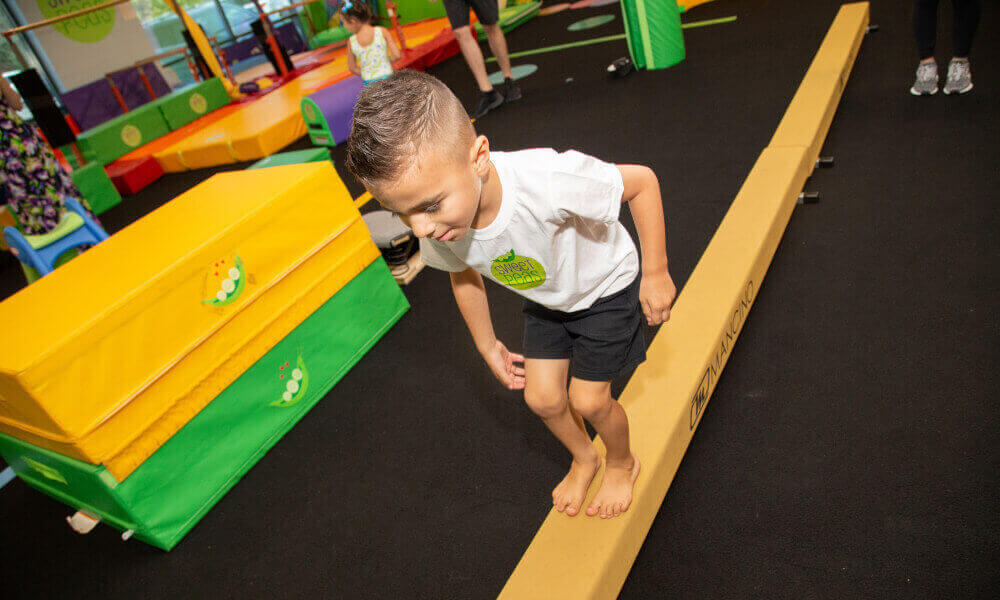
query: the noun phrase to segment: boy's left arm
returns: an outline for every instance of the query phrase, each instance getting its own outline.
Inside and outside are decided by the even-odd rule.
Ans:
[[[640,289],[640,299],[648,324],[654,326],[666,322],[670,316],[670,308],[676,296],[676,288],[669,273],[665,241],[665,226],[659,185],[655,173],[647,167],[635,165],[616,165],[621,173],[624,185],[622,201],[629,204],[640,242],[642,278]]]

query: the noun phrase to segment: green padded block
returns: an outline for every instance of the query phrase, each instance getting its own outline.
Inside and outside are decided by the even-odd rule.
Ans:
[[[301,7],[304,9],[299,13],[301,22],[307,37],[311,37],[324,31],[330,28],[326,12],[325,3],[321,1],[316,1]]]
[[[103,166],[97,163],[90,163],[73,171],[71,177],[94,214],[98,215],[121,203],[122,197],[113,184]]]
[[[303,150],[279,153],[271,155],[260,160],[251,165],[248,169],[257,169],[278,166],[332,160],[329,149],[325,148],[310,148]]]
[[[678,63],[686,57],[680,18],[680,11],[675,0],[621,0],[622,13],[625,25],[627,43],[632,60],[637,68],[654,69],[666,68]]]
[[[159,108],[150,102],[129,112],[90,129],[78,136],[78,145],[88,162],[95,162],[106,165],[136,148],[169,133],[170,129]]]
[[[323,31],[312,37],[309,41],[309,45],[311,49],[315,49],[327,45],[339,42],[348,39],[352,34],[343,27],[337,27]]]
[[[499,23],[502,31],[506,33],[522,25],[539,14],[541,6],[541,2],[530,2],[525,4],[510,6],[501,10],[499,16]],[[488,39],[486,33],[479,22],[477,21],[474,26],[479,40],[484,40]]]
[[[169,551],[274,444],[295,425],[410,308],[383,259],[379,257],[304,321],[210,403],[121,483],[115,480],[104,467],[90,465],[0,434],[0,454],[27,484],[73,508],[93,514],[121,530],[134,530],[137,539]],[[298,390],[292,396],[288,384],[299,370]],[[283,396],[287,389],[290,401]]]
[[[445,8],[440,0],[396,0],[398,21],[401,25],[434,18],[442,18],[446,16]],[[385,5],[385,0],[378,0],[378,15],[383,26],[389,27],[388,11]]]
[[[175,130],[195,120],[200,117],[226,105],[231,101],[220,78],[213,78],[208,80],[171,93],[157,99],[150,103],[158,108],[161,112],[170,129]]]

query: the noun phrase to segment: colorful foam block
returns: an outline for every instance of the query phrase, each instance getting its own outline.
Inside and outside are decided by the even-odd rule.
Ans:
[[[97,163],[91,163],[73,171],[71,177],[93,213],[98,215],[119,204],[122,198],[103,167]]]
[[[162,113],[157,107],[146,104],[78,135],[78,145],[88,162],[96,162],[105,165],[136,148],[169,133],[170,129]]]
[[[310,148],[308,149],[274,154],[258,161],[247,169],[256,169],[287,165],[331,160],[330,150],[326,148]]]
[[[116,189],[122,194],[134,194],[160,178],[163,174],[163,169],[153,155],[146,155],[133,159],[121,158],[111,163],[104,168]]]
[[[309,47],[313,49],[343,41],[349,38],[351,33],[342,27],[334,27],[336,28],[327,29],[318,33],[309,39]]]
[[[175,130],[210,112],[229,104],[230,98],[221,80],[216,77],[183,89],[175,91],[150,103],[159,109],[171,130]]]
[[[354,108],[363,85],[361,77],[353,76],[316,92],[302,99],[301,105],[302,117],[312,142],[317,145],[332,146],[346,141],[350,129]]]
[[[669,67],[685,59],[685,49],[679,14],[679,9],[675,0],[622,0],[621,4],[625,25],[627,43],[633,63],[639,68],[652,69],[660,69]]]
[[[247,369],[380,254],[330,161],[218,174],[121,231],[63,267],[0,304],[0,326],[6,340],[0,347],[0,432],[90,464],[103,464],[120,482]]]
[[[499,16],[499,23],[504,34],[522,25],[539,14],[541,7],[541,2],[531,2],[523,4],[509,6],[501,10]],[[488,39],[486,33],[481,24],[477,21],[474,26],[479,40],[484,40]]]
[[[136,538],[169,551],[277,440],[303,417],[408,309],[408,305],[384,261],[378,257],[250,367],[124,480],[119,480],[107,468],[82,462],[1,434],[0,453],[27,484],[79,510],[83,510],[124,531],[134,530]]]

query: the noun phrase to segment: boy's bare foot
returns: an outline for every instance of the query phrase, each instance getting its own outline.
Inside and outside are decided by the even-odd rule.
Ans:
[[[557,485],[552,494],[554,507],[560,512],[564,512],[569,516],[574,516],[579,513],[582,503],[585,499],[591,483],[601,464],[601,458],[596,452],[591,460],[584,462],[579,462],[574,458],[568,473],[561,483]]]
[[[599,513],[601,518],[612,518],[618,516],[628,510],[632,500],[633,488],[640,470],[640,462],[632,453],[627,461],[617,464],[609,462],[606,467],[602,483],[594,499],[585,511],[588,516],[597,516]]]

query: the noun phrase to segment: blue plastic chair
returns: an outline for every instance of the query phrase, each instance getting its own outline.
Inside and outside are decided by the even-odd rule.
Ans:
[[[107,234],[89,215],[76,199],[67,198],[65,204],[67,209],[55,229],[45,234],[26,236],[14,227],[5,227],[3,233],[8,245],[21,262],[30,283],[39,278],[52,272],[58,264],[66,261],[59,261],[60,257],[68,251],[84,245],[94,245],[109,238]]]

